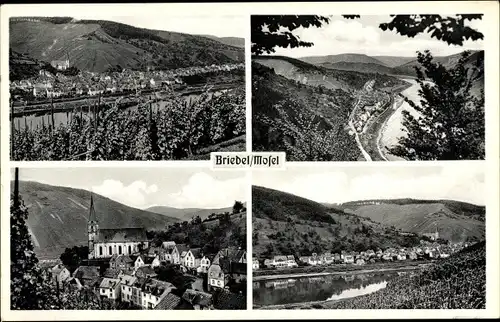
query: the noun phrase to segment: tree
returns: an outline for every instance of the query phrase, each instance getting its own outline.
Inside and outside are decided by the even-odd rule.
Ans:
[[[80,266],[82,260],[84,259],[88,259],[88,246],[75,246],[71,248],[66,248],[64,252],[60,255],[60,258],[63,264],[72,272],[78,267]]]
[[[239,201],[235,201],[234,205],[233,206],[233,214],[238,214],[244,207],[243,203]]]
[[[420,116],[415,116],[407,111],[403,111],[403,126],[408,135],[399,138],[399,145],[388,149],[392,154],[412,160],[449,160],[472,159],[484,159],[485,148],[484,143],[484,94],[478,99],[471,94],[472,82],[470,75],[472,70],[466,64],[469,57],[469,52],[464,52],[454,67],[447,68],[441,64],[433,62],[433,58],[429,51],[418,53],[418,61],[424,69],[417,67],[417,81],[420,86],[419,94],[421,98],[419,105],[405,97],[405,101],[418,112]]]
[[[329,23],[330,19],[324,16],[312,15],[273,15],[269,16],[263,15],[253,15],[251,18],[251,38],[252,44],[251,49],[253,54],[260,55],[265,53],[269,54],[275,52],[274,48],[279,47],[286,48],[290,46],[291,48],[304,47],[312,47],[313,43],[300,40],[300,38],[291,32],[300,27],[307,28],[313,26],[319,28],[325,23]]]

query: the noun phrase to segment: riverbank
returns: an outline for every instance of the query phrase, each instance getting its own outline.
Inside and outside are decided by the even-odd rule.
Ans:
[[[431,264],[433,261],[417,261],[412,263],[404,262],[392,262],[369,264],[361,266],[355,265],[339,265],[320,267],[301,267],[293,269],[266,271],[253,271],[253,281],[271,280],[293,278],[318,276],[331,275],[360,274],[375,272],[379,272],[400,270],[419,269],[423,268]]]

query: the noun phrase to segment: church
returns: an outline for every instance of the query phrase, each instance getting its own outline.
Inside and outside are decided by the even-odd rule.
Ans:
[[[109,258],[116,254],[119,255],[130,255],[141,251],[147,249],[149,246],[145,228],[130,228],[108,229],[100,229],[98,223],[94,207],[93,198],[91,194],[89,219],[88,220],[88,239],[89,259]]]

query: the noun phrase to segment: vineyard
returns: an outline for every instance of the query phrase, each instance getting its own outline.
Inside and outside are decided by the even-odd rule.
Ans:
[[[245,88],[239,87],[214,96],[208,90],[189,102],[175,93],[170,93],[167,99],[163,100],[161,107],[153,108],[151,102],[142,103],[135,108],[124,110],[115,105],[101,108],[92,114],[73,113],[67,123],[56,126],[46,124],[33,128],[13,129],[11,137],[12,160],[21,161],[48,160],[163,160],[200,159],[196,155],[203,154],[213,146],[224,146],[224,142],[240,143],[244,140],[245,126]]]
[[[440,261],[416,275],[412,276],[403,275],[389,282],[386,288],[371,294],[337,302],[323,304],[321,308],[336,309],[484,309],[486,293],[486,255],[485,242],[483,241],[463,250],[447,259]]]

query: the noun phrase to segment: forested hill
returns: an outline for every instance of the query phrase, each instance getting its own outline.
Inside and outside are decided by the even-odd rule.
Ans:
[[[244,62],[244,49],[226,44],[216,40],[205,37],[174,32],[146,29],[115,22],[102,20],[76,20],[69,17],[19,17],[10,19],[10,48],[14,51],[27,54],[36,59],[48,62],[53,60],[70,59],[70,64],[81,70],[96,72],[101,72],[118,65],[123,68],[147,69],[147,67],[164,69],[240,62]]]
[[[325,206],[311,200],[280,191],[258,186],[252,186],[252,193],[253,253],[260,257],[265,257],[282,254],[309,255],[313,252],[322,253],[326,251],[336,252],[353,250],[358,251],[365,251],[371,249],[394,247],[411,247],[419,244],[420,240],[418,236],[403,236],[400,230],[377,223],[369,219],[345,212],[340,209]]]

